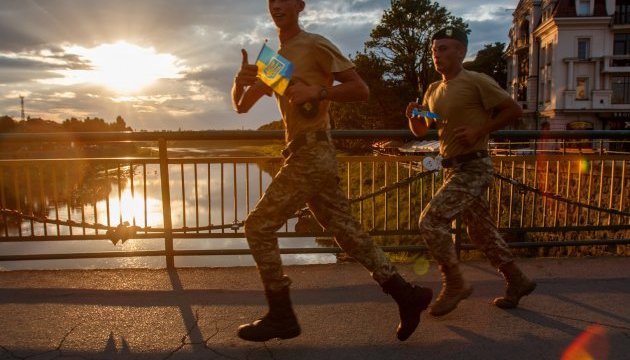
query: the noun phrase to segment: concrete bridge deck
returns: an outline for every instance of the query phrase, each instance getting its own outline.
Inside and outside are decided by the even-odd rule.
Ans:
[[[524,259],[519,261],[525,271],[538,281],[538,290],[523,300],[520,309],[505,311],[491,305],[490,301],[504,290],[502,279],[484,262],[470,261],[463,264],[464,276],[476,287],[473,295],[450,314],[437,320],[424,312],[420,327],[408,341],[400,342],[395,338],[394,331],[398,318],[396,305],[375,284],[364,269],[356,264],[288,266],[287,271],[294,281],[292,291],[295,308],[303,329],[302,336],[290,340],[249,343],[235,337],[236,327],[264,313],[264,298],[256,270],[252,267],[163,270],[144,270],[28,271],[0,272],[0,359],[249,359],[559,359],[570,344],[592,325],[599,324],[603,335],[590,339],[597,359],[630,359],[630,259],[622,257],[563,259]],[[398,266],[406,278],[433,288],[436,294],[440,289],[439,275],[433,263],[427,274],[420,276],[414,273],[411,264]]]

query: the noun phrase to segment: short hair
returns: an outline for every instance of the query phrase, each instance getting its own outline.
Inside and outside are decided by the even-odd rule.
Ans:
[[[439,30],[433,34],[431,38],[431,43],[435,40],[444,39],[453,39],[458,41],[462,43],[466,48],[468,44],[468,39],[467,35],[465,31],[459,28],[453,27],[446,27]]]

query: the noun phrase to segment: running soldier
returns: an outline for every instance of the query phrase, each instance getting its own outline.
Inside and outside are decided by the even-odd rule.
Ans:
[[[440,294],[428,311],[432,316],[442,316],[454,310],[460,301],[470,296],[473,289],[463,279],[451,238],[451,223],[455,217],[461,216],[467,227],[468,234],[475,245],[486,255],[490,262],[503,276],[507,282],[505,295],[494,300],[495,305],[504,309],[517,307],[520,299],[534,290],[537,285],[525,276],[514,263],[512,255],[490,216],[486,192],[493,179],[493,165],[487,151],[489,136],[491,132],[502,128],[522,116],[521,108],[494,80],[484,74],[465,70],[462,65],[466,54],[468,42],[466,33],[460,29],[447,27],[432,35],[432,56],[436,70],[441,74],[442,80],[430,84],[424,96],[422,104],[411,103],[407,106],[406,113],[411,131],[418,137],[424,137],[433,120],[428,116],[423,118],[414,116],[414,112],[425,109],[440,117],[436,119],[440,142],[440,153],[443,157],[444,183],[421,214],[419,224],[420,236],[427,244],[441,271],[443,282]]]
[[[260,319],[238,328],[238,337],[251,341],[264,341],[274,338],[288,339],[298,336],[301,330],[291,304],[289,289],[291,281],[283,271],[276,232],[290,216],[306,204],[322,226],[333,233],[336,241],[347,253],[358,261],[371,273],[373,278],[398,303],[400,320],[396,336],[403,342],[414,332],[420,321],[420,313],[426,309],[432,298],[432,291],[427,288],[411,285],[400,276],[381,250],[376,247],[351,214],[349,202],[340,188],[335,150],[331,141],[328,109],[330,101],[365,101],[370,91],[353,66],[327,38],[301,30],[298,21],[299,15],[306,6],[303,0],[268,0],[268,10],[277,28],[280,45],[279,53],[294,64],[293,79],[299,79],[288,87],[282,96],[275,94],[283,120],[287,145],[283,152],[284,164],[245,221],[245,233],[262,281],[269,308],[268,313]],[[272,95],[272,89],[257,78],[257,67],[248,63],[247,51],[242,50],[242,63],[231,90],[235,112],[246,113],[263,95]],[[340,83],[333,86],[333,81]]]

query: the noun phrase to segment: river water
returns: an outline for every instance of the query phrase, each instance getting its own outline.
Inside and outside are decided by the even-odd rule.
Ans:
[[[195,166],[191,164],[169,166],[172,224],[174,228],[214,225],[244,220],[260,196],[260,189],[265,189],[271,181],[271,175],[253,164],[216,164]],[[162,206],[159,169],[157,165],[147,165],[146,169],[134,168],[134,185],[127,181],[113,184],[107,196],[93,203],[80,206],[67,206],[48,209],[48,218],[64,220],[82,221],[113,226],[126,222],[142,227],[162,228],[164,223]],[[30,254],[57,254],[103,252],[126,252],[164,249],[164,239],[133,239],[125,242],[114,243],[108,240],[12,242],[0,242],[0,253],[4,255]],[[166,266],[164,257],[125,257],[121,258],[19,261],[0,262],[0,270],[53,269],[153,268],[162,268]],[[255,265],[251,255],[235,255],[215,256],[185,256],[175,258],[176,267],[226,267]],[[175,249],[248,249],[245,238],[209,239],[175,239],[174,244]],[[34,235],[82,234],[84,229],[77,227],[59,226],[52,224],[45,225],[23,221],[21,225],[22,236]],[[284,264],[311,264],[336,262],[335,254],[282,254]],[[280,247],[318,247],[313,237],[280,238]],[[187,153],[196,153],[203,156],[227,156],[219,149],[188,149]],[[9,228],[9,235],[18,235],[19,228]],[[244,179],[249,176],[250,188],[248,192]],[[296,220],[289,220],[288,228],[292,230]],[[94,234],[94,230],[86,229],[86,234]],[[182,167],[185,186],[182,190]]]

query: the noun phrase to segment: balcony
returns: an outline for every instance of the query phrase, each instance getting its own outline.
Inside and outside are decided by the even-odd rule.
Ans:
[[[529,48],[529,39],[527,38],[520,38],[522,39],[517,39],[515,42],[515,51],[519,52],[525,50]]]
[[[630,55],[614,55],[610,56],[604,56],[604,60],[603,62],[604,66],[601,72],[608,73],[625,73],[630,72]]]

